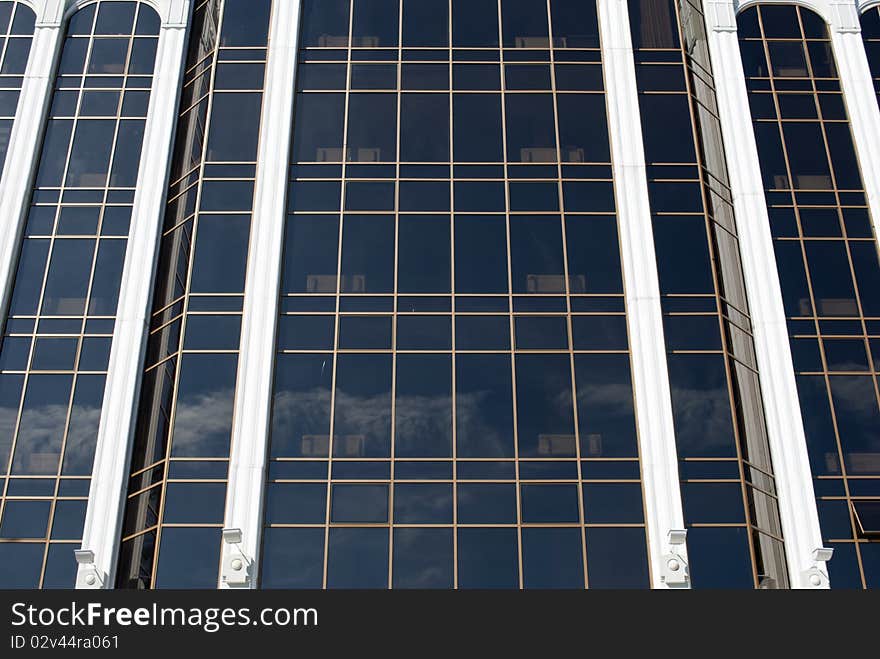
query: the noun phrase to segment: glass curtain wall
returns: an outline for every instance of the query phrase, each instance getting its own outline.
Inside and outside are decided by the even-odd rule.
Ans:
[[[13,123],[23,82],[23,78],[29,57],[35,22],[35,13],[26,5],[19,2],[0,2],[0,173],[4,166]]]
[[[808,9],[782,5],[760,5],[744,11],[738,18],[739,36],[785,308],[824,542],[836,551],[829,565],[832,588],[880,587],[880,545],[877,541],[880,493],[880,413],[876,378],[880,367],[880,269],[876,242],[827,27],[820,17]]]
[[[787,569],[750,321],[701,3],[697,0],[629,0],[629,4],[662,305],[682,491],[692,582],[694,588],[788,588]]]
[[[296,101],[261,573],[263,588],[522,588],[649,587],[646,535],[596,10],[594,3],[572,0],[305,0],[302,9]]]
[[[139,414],[137,421],[117,581],[119,588],[217,588],[242,311],[264,81],[270,0],[209,0],[195,3],[160,252]]]
[[[157,13],[143,2],[101,2],[86,5],[70,18],[57,75],[0,356],[0,390],[2,417],[0,456],[3,508],[0,520],[0,588],[72,587],[75,580],[74,550],[80,547],[120,284],[151,86],[159,25]],[[17,8],[12,22],[26,20],[32,28],[34,18]],[[26,48],[27,41],[10,38],[5,50]]]

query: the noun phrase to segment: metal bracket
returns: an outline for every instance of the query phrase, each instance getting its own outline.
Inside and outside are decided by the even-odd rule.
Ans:
[[[224,545],[221,581],[231,588],[249,588],[251,584],[251,563],[240,548],[243,537],[241,529],[223,529],[222,536]]]
[[[98,590],[104,588],[104,576],[95,563],[95,553],[91,550],[74,550],[75,558],[78,565],[76,584],[76,589],[89,589]]]
[[[662,566],[661,581],[671,588],[686,588],[690,586],[689,568],[686,559],[682,556],[681,549],[685,545],[687,533],[686,529],[673,529],[668,532],[668,539],[669,551],[662,556]]]
[[[802,579],[804,588],[811,589],[827,589],[830,584],[827,568],[823,569],[826,563],[833,558],[834,548],[816,548],[812,553],[812,557],[815,562],[812,567],[802,572]]]

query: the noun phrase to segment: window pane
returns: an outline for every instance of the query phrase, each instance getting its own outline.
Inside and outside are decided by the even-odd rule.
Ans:
[[[599,48],[598,22],[595,5],[590,3],[584,3],[579,0],[552,0],[551,5],[551,18],[554,46],[558,48]]]
[[[754,579],[749,561],[748,537],[747,530],[743,528],[698,528],[689,528],[688,537],[690,563],[689,567],[694,587],[722,589],[754,589]]]
[[[565,223],[569,276],[571,293],[610,294],[623,294],[617,224],[615,217],[579,216],[566,216]]]
[[[498,4],[496,0],[453,0],[452,4],[453,16],[452,28],[453,32],[453,47],[498,47],[499,43],[498,18]]]
[[[84,315],[85,305],[91,272],[92,260],[95,247],[95,240],[56,240],[54,246],[45,286],[42,313],[46,315]]]
[[[399,235],[398,290],[402,293],[450,293],[451,280],[450,263],[451,256],[449,216],[401,216],[399,222]]]
[[[221,46],[225,47],[260,46],[266,45],[271,4],[270,2],[261,1],[259,2],[235,2],[225,3],[223,28],[221,36]]]
[[[420,589],[429,588],[450,589],[453,585],[453,529],[398,528],[394,532],[393,587]]]
[[[285,255],[282,288],[283,292],[292,293],[335,293],[337,289],[337,278],[339,239],[339,219],[333,216],[309,216],[297,215],[289,218],[286,232]]]
[[[394,521],[398,524],[451,524],[453,520],[453,493],[451,484],[397,483],[394,487]]]
[[[265,530],[263,541],[263,558],[260,571],[262,588],[271,589],[296,589],[305,588],[316,589],[321,587],[323,582],[324,530],[313,528],[269,528]]]
[[[463,354],[456,357],[456,415],[458,450],[458,457],[514,457],[513,437],[511,361],[508,355],[471,355]]]
[[[341,271],[342,275],[341,290],[345,293],[389,293],[394,291],[394,218],[387,216],[362,216],[348,215],[344,219]]]
[[[502,160],[501,96],[492,94],[455,94],[454,99],[454,114],[455,160],[462,162],[498,162]]]
[[[338,357],[335,408],[335,425],[333,454],[338,457],[386,457],[390,454],[391,402],[391,355],[343,354]]]
[[[523,560],[523,575],[525,588],[572,588],[581,589],[585,588],[584,577],[583,544],[580,530],[575,528],[524,528],[522,532]]]
[[[733,432],[729,395],[723,357],[719,355],[699,355],[671,354],[668,358],[674,417],[679,457],[733,457],[737,455]]]
[[[354,0],[352,36],[352,47],[380,47],[396,46],[398,42],[398,29],[399,24],[398,15],[398,0]]]
[[[588,558],[588,571],[589,587],[597,589],[649,588],[647,549],[644,530],[637,528],[587,528],[586,535]]]
[[[637,48],[678,48],[679,42],[676,9],[672,0],[629,0],[629,10],[633,45]]]
[[[571,367],[568,355],[521,355],[516,355],[517,399],[517,412],[519,451],[520,457],[574,457],[577,452],[575,444],[571,387]]]
[[[870,465],[880,454],[880,411],[871,377],[837,376],[829,379],[840,438],[847,472],[851,474],[876,474],[877,468]]]
[[[332,528],[329,535],[328,580],[328,588],[388,588],[389,533],[387,529],[376,528]]]
[[[343,47],[348,46],[348,41],[350,10],[350,0],[304,0],[301,14],[302,28],[302,40],[304,46]]]
[[[250,225],[250,218],[246,216],[224,215],[201,215],[199,219],[192,268],[191,293],[243,293]]]
[[[509,48],[549,48],[547,17],[547,4],[539,0],[505,0],[502,4],[502,24],[504,36],[504,47]]]
[[[507,131],[507,157],[510,162],[539,163],[556,162],[557,158],[554,113],[552,97],[544,94],[509,94],[505,96]]]
[[[157,569],[155,587],[161,589],[217,589],[220,547],[221,542],[220,529],[196,528],[165,528],[162,533],[161,546]]]
[[[448,24],[449,4],[448,0],[403,0],[403,47],[443,47],[448,46]]]
[[[114,154],[114,161],[109,184],[112,187],[135,187],[137,182],[144,131],[144,121],[120,121]]]
[[[305,161],[330,162],[342,162],[344,107],[344,94],[298,94],[296,98],[294,140],[292,156],[293,162]]]
[[[461,528],[458,533],[458,554],[459,570],[458,579],[460,588],[501,588],[510,589],[517,588],[519,584],[519,577],[517,531],[511,528]]]
[[[0,548],[0,578],[5,588],[14,589],[38,589],[43,560],[44,545],[31,543],[24,544],[18,543],[1,543]]]
[[[178,399],[174,424],[173,454],[178,457],[219,457],[228,456],[232,425],[233,404],[237,367],[237,354],[187,354],[182,357]]]
[[[64,475],[90,475],[92,471],[104,393],[105,375],[86,375],[80,374],[77,379],[66,442],[63,469]]]
[[[102,187],[106,185],[110,162],[110,155],[113,144],[116,122],[105,120],[80,120],[77,125],[76,131],[71,152],[66,185],[73,187]]]
[[[558,216],[531,217],[527,216],[516,216],[510,218],[511,262],[513,289],[514,293],[566,293],[565,270],[563,257],[561,227]]]
[[[449,102],[447,96],[436,94],[403,94],[401,98],[401,150],[400,159],[404,161],[427,162],[449,161]]]
[[[330,426],[330,400],[333,364],[332,355],[277,355],[275,372],[275,390],[273,400],[272,457],[323,457],[328,455]]]
[[[347,152],[347,160],[357,162],[386,162],[396,160],[397,108],[397,96],[393,94],[359,94],[350,95]]]
[[[450,355],[412,355],[400,354],[397,359],[397,379],[395,421],[395,456],[400,457],[452,457],[452,380],[451,359]]]
[[[244,162],[256,160],[262,101],[262,93],[216,93],[213,97],[213,105],[208,145],[207,160],[217,162]]]
[[[690,111],[686,95],[640,95],[640,100],[646,158],[648,165],[655,162],[674,163],[696,163],[696,154],[694,150],[694,139],[690,117]]]
[[[582,457],[638,457],[633,395],[629,359],[627,355],[575,355],[575,368],[577,391],[578,418]]]
[[[604,95],[558,94],[557,103],[559,116],[560,144],[562,160],[566,162],[610,162],[610,156]]]
[[[332,488],[331,509],[331,522],[340,523],[386,523],[389,518],[389,485],[334,484]]]

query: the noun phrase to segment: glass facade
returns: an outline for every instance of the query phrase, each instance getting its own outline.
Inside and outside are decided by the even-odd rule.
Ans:
[[[75,549],[93,550],[105,585],[121,589],[212,589],[235,585],[221,566],[228,509],[241,525],[251,587],[270,589],[561,589],[674,587],[649,568],[668,551],[664,528],[647,529],[679,516],[670,501],[645,502],[645,484],[680,485],[691,587],[734,589],[818,587],[788,569],[785,544],[809,535],[813,510],[792,511],[784,540],[775,478],[812,479],[832,588],[880,587],[880,253],[853,135],[874,131],[843,95],[865,72],[859,38],[836,10],[829,26],[811,9],[771,2],[740,11],[735,37],[720,14],[704,16],[703,0],[631,0],[602,8],[587,0],[192,0],[185,33],[169,3],[141,0],[84,0],[55,26],[50,3],[0,0],[0,166],[30,174],[0,191],[3,213],[23,219],[0,237],[0,253],[12,253],[0,343],[0,588],[70,588],[76,581]],[[737,115],[753,122],[761,168],[733,179],[763,183],[775,258],[742,251],[737,229],[755,218],[735,216],[725,144],[716,87]],[[795,375],[765,372],[775,391],[761,391],[753,332],[769,321],[747,301],[743,258],[753,272],[778,270]],[[117,309],[122,285],[145,294],[144,357],[108,371],[114,333],[138,341]],[[764,410],[798,394],[808,445],[775,437],[772,457]],[[96,452],[125,489],[96,520],[82,546]],[[108,426],[132,424],[132,443],[97,442],[105,394],[136,384],[133,419],[107,409]],[[880,7],[861,13],[861,39],[880,104]],[[630,326],[664,344],[670,386],[654,377],[662,358],[631,343]],[[126,255],[153,226],[155,263],[125,267]],[[676,441],[668,456],[651,423],[670,414]],[[608,135],[639,112],[642,141]],[[174,125],[173,138],[141,163],[145,132],[151,146]],[[141,230],[130,232],[139,179],[156,183],[138,193]],[[7,155],[15,121],[17,135],[40,135]],[[646,242],[653,242],[656,263],[637,263]],[[747,96],[736,86],[741,54]]]
[[[746,75],[798,385],[823,536],[826,545],[836,550],[829,565],[832,588],[878,587],[880,583],[880,543],[876,543],[876,503],[880,494],[880,409],[878,405],[877,374],[880,369],[880,281],[877,247],[827,26],[814,12],[792,6],[760,5],[741,13],[738,23],[743,63]]]
[[[156,13],[145,4],[133,2],[96,2],[81,9],[69,19],[55,85],[0,356],[0,394],[2,398],[1,481],[5,480],[0,533],[0,583],[7,587],[73,587],[76,568],[73,554],[81,539],[130,218],[139,167],[141,145],[152,79],[159,23]]]
[[[860,23],[862,36],[869,66],[874,83],[874,89],[878,96],[878,100],[880,100],[880,7],[873,7],[860,15]]]
[[[786,588],[788,584],[780,522],[737,236],[703,16],[699,2],[666,0],[630,0],[630,15],[640,103],[674,417],[691,573],[694,588]]]
[[[593,3],[576,0],[305,0],[302,9],[289,200],[282,281],[261,574],[263,588],[643,588],[649,585],[643,503],[597,17]]]
[[[195,5],[184,78],[149,333],[143,385],[136,429],[117,578],[119,588],[216,588],[224,512],[241,321],[263,93],[270,0],[206,0]]]
[[[4,167],[13,122],[16,112],[24,75],[30,51],[35,22],[34,12],[25,4],[18,2],[0,2],[0,173]]]

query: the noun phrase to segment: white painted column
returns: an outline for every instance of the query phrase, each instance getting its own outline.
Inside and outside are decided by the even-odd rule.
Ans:
[[[831,31],[832,44],[847,109],[866,196],[876,236],[880,236],[880,112],[861,33],[858,9],[854,0],[848,0],[847,4],[833,4]]]
[[[684,529],[684,525],[671,399],[660,297],[634,61],[627,0],[597,0],[606,84],[609,129],[615,185],[632,359],[633,377],[644,485],[652,583],[654,588],[668,588],[663,577],[669,555],[674,553],[687,560],[686,548],[682,545],[670,547],[669,531]]]
[[[77,588],[112,588],[114,583],[132,442],[134,433],[159,241],[165,206],[168,173],[177,116],[190,6],[190,0],[166,0],[159,11],[162,20],[138,177],[102,410],[82,545],[83,550],[94,552],[94,565],[80,565],[77,577]]]
[[[822,546],[822,540],[783,304],[758,155],[740,54],[733,1],[722,0],[705,4],[709,44],[738,232],[744,276],[750,308],[769,441],[778,493],[781,519],[791,583],[794,588],[828,588],[826,563],[814,561],[813,552]],[[819,577],[820,585],[811,583],[812,577]]]
[[[39,162],[46,117],[51,98],[56,66],[62,41],[63,3],[50,2],[39,8],[39,3],[33,3],[37,16],[28,65],[25,73],[15,120],[13,125],[0,187],[0,220],[2,227],[0,234],[0,313],[5,318],[12,295],[22,237],[26,223],[34,180]]]
[[[266,476],[273,378],[287,194],[300,2],[292,0],[274,2],[269,31],[269,43],[252,226],[247,271],[227,499],[225,517],[225,528],[241,530],[241,539],[223,543],[220,587],[256,587],[262,538],[263,492]],[[247,579],[241,579],[242,567],[237,574],[230,564],[237,559],[249,566]]]

